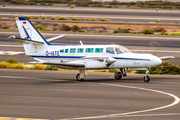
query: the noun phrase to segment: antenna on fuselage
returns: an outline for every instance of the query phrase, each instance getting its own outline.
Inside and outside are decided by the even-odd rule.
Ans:
[[[83,46],[83,44],[81,40],[80,41],[81,46]]]

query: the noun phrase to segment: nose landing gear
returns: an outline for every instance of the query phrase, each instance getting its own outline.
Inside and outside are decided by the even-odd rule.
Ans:
[[[149,69],[146,69],[146,75],[144,76],[144,80],[145,82],[149,82],[150,81],[150,77],[148,76],[149,72]]]

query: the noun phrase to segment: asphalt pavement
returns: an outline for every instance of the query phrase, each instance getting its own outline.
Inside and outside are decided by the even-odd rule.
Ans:
[[[105,18],[109,18],[114,21],[124,21],[149,22],[154,22],[158,20],[159,18],[161,21],[162,22],[168,22],[179,23],[180,18],[179,11],[165,10],[167,11],[161,10],[157,11],[153,10],[147,10],[139,9],[141,10],[131,9],[109,9],[93,8],[89,9],[85,8],[78,8],[72,9],[65,7],[66,8],[62,7],[32,7],[26,6],[28,7],[18,6],[12,6],[8,7],[0,7],[0,16],[3,17],[18,15],[22,15],[20,16],[26,15],[37,16],[35,15],[42,16],[42,14],[48,17],[56,16],[57,17],[63,16],[64,17],[86,17],[95,18],[93,17],[99,18],[103,17]]]
[[[151,79],[150,83],[145,83],[142,79],[144,75],[140,75],[130,74],[126,77],[121,80],[114,80],[113,73],[101,73],[93,72],[89,71],[87,76],[83,82],[76,82],[75,77],[78,71],[49,71],[27,70],[22,70],[0,69],[0,97],[1,95],[0,104],[0,113],[1,117],[29,118],[44,119],[82,119],[86,120],[90,119],[117,120],[121,119],[124,120],[137,120],[141,119],[152,120],[178,120],[180,116],[180,106],[179,102],[180,92],[179,94],[180,86],[180,76],[164,75],[150,75]]]

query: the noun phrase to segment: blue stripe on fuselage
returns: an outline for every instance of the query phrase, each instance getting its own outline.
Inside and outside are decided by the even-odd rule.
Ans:
[[[32,57],[45,58],[72,58],[76,59],[87,57],[85,56],[30,56]],[[114,57],[114,59],[125,60],[138,60],[151,61],[150,59],[145,59],[131,58],[126,58]],[[92,59],[94,58],[97,59],[97,57],[91,57],[93,58],[89,58]],[[86,59],[87,58],[85,58],[85,59]]]
[[[114,59],[119,59],[132,60],[140,60],[151,61],[150,59],[145,59],[133,58],[124,58],[114,57]]]

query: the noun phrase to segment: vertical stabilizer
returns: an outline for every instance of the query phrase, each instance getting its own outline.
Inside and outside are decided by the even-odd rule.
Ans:
[[[35,27],[33,25],[27,17],[16,17],[16,19],[15,17],[16,21],[20,35],[20,36],[22,39],[26,39],[35,41],[40,42],[44,42],[48,43]]]

